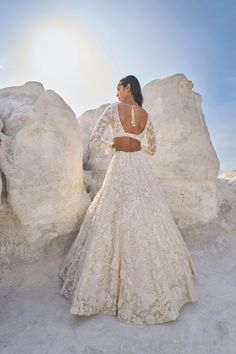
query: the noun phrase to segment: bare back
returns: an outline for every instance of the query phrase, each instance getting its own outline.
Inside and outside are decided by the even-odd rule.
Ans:
[[[135,111],[135,122],[136,122],[135,126],[131,126],[131,106],[123,103],[119,103],[117,107],[118,111],[119,119],[124,131],[134,134],[140,134],[145,128],[148,116],[147,112],[143,109],[141,107],[135,106],[134,113]],[[124,136],[122,137],[118,137],[114,138],[116,145],[116,150],[129,151],[137,151],[141,149],[141,145],[140,141],[136,139],[131,137]]]

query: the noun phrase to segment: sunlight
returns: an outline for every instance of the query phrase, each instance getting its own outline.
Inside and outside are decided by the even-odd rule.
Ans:
[[[65,76],[71,76],[79,66],[79,47],[78,38],[69,31],[68,29],[56,27],[42,27],[34,32],[30,39],[30,43],[28,43],[28,60],[30,61],[32,68],[43,75],[56,76],[59,74]]]
[[[91,97],[95,106],[100,104],[106,96],[113,98],[115,92],[114,87],[114,82],[111,81],[111,77],[117,77],[117,69],[115,61],[111,61],[109,56],[103,46],[103,42],[96,32],[96,28],[92,27],[81,21],[79,22],[70,17],[66,18],[59,16],[55,17],[48,16],[44,17],[40,17],[37,21],[33,18],[19,31],[17,36],[11,44],[11,48],[8,53],[8,67],[6,72],[0,68],[1,74],[7,76],[8,81],[18,84],[23,84],[28,81],[38,81],[42,83],[45,89],[53,89],[59,94],[77,111],[82,111],[91,106]]]

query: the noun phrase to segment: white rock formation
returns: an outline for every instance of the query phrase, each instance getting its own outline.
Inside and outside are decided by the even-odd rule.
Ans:
[[[11,262],[14,257],[25,258],[27,253],[32,256],[33,249],[40,248],[54,238],[77,231],[87,208],[91,200],[85,190],[83,182],[83,171],[82,167],[83,149],[78,122],[74,113],[61,97],[51,90],[45,90],[41,84],[36,82],[29,82],[22,86],[7,88],[0,90],[0,118],[3,124],[3,128],[0,137],[2,141],[0,147],[0,167],[5,183],[5,193],[2,197],[3,207],[0,214],[1,242],[1,262]]]
[[[2,177],[0,172],[0,209],[3,208],[2,203],[2,199],[1,201],[2,197],[1,199],[2,191]],[[0,132],[1,132],[3,128],[3,124],[0,118]],[[0,143],[1,145],[1,141],[0,139]],[[0,138],[1,140],[1,136]]]
[[[218,202],[219,206],[218,213],[219,220],[222,228],[223,229],[228,232],[236,232],[236,169],[231,171],[222,171],[219,175],[217,181],[217,190]]]
[[[143,87],[144,102],[144,106],[150,113],[153,118],[157,136],[157,154],[155,155],[154,168],[159,182],[163,189],[175,220],[185,236],[185,238],[190,237],[189,232],[190,228],[192,236],[194,229],[198,238],[202,232],[217,234],[219,230],[217,223],[217,212],[216,179],[220,164],[210,138],[203,113],[201,109],[201,95],[192,91],[193,83],[182,74],[178,74],[162,79],[152,81]]]
[[[96,109],[85,112],[77,119],[72,111],[59,95],[51,90],[45,91],[42,85],[36,82],[29,82],[22,86],[0,90],[0,121],[2,125],[0,152],[0,163],[2,188],[0,213],[1,249],[2,259],[7,261],[18,257],[24,259],[25,255],[36,254],[35,247],[41,248],[55,238],[55,246],[57,250],[58,235],[76,234],[89,204],[102,184],[108,165],[113,154],[105,156],[101,151],[88,151],[88,141],[95,124],[108,104],[105,104]],[[192,91],[193,84],[182,73],[164,79],[152,81],[143,88],[144,107],[149,111],[156,129],[157,143],[157,154],[150,158],[158,181],[163,189],[174,218],[185,239],[205,242],[220,232],[222,228],[226,230],[234,230],[234,196],[230,202],[232,211],[226,215],[225,200],[229,200],[226,189],[221,190],[222,179],[217,181],[217,175],[219,168],[219,161],[214,150],[201,108],[201,96]],[[111,136],[110,128],[105,133],[105,137]],[[70,241],[68,237],[67,247]]]

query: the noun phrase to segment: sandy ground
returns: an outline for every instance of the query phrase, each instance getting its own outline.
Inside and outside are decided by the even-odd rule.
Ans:
[[[163,324],[151,325],[135,325],[122,323],[117,317],[97,314],[92,316],[76,316],[69,313],[70,304],[68,299],[59,294],[61,283],[56,275],[62,260],[52,256],[37,263],[25,264],[12,268],[1,269],[0,302],[0,353],[35,354],[41,353],[56,354],[65,353],[88,354],[203,354],[236,354],[236,235],[219,235],[215,240],[205,245],[188,245],[198,273],[195,283],[199,298],[197,303],[184,305],[177,320]]]

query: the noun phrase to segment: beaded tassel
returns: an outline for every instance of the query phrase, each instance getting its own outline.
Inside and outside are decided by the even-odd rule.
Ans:
[[[134,106],[132,104],[131,113],[131,125],[134,126],[136,125],[135,120]]]

